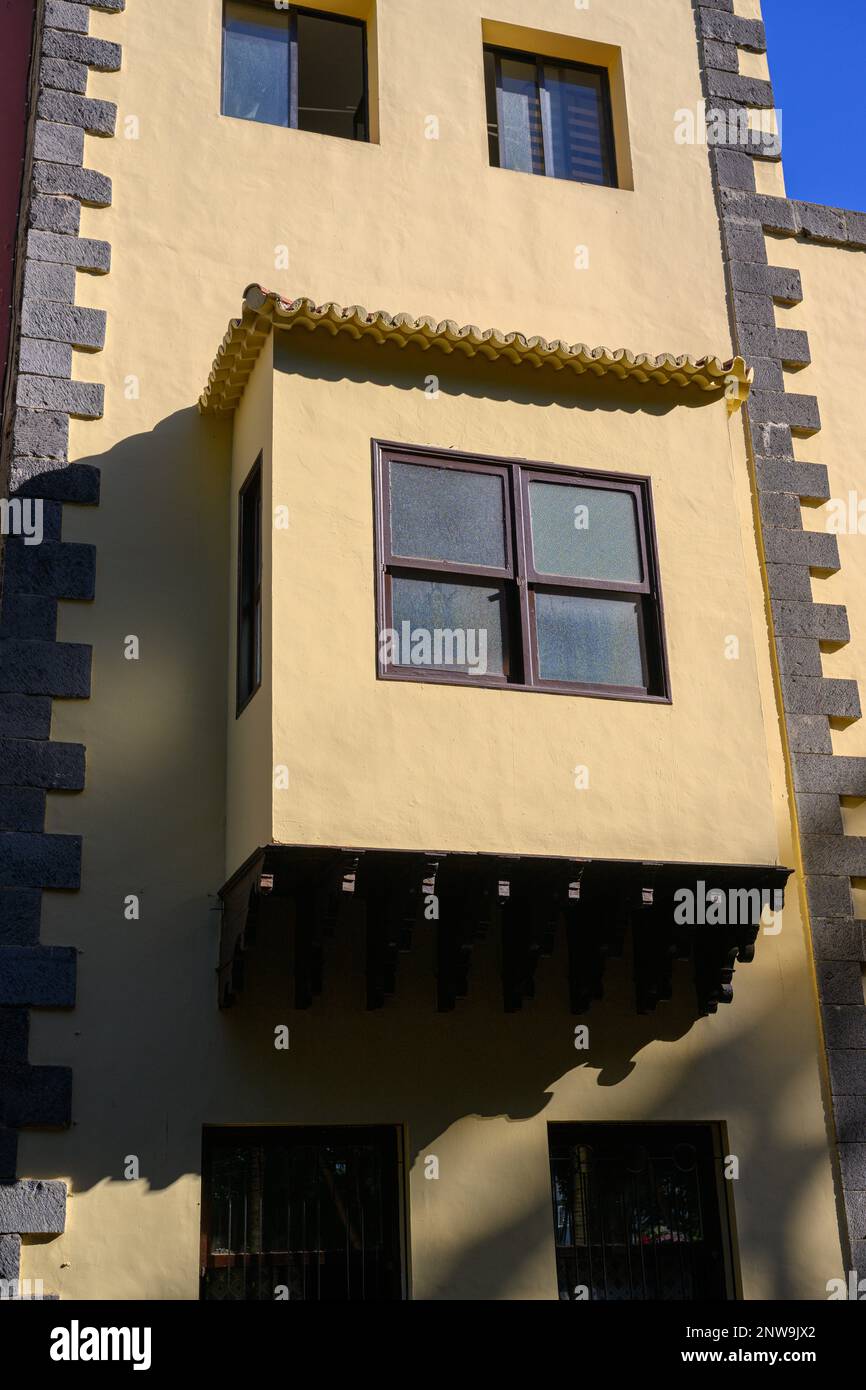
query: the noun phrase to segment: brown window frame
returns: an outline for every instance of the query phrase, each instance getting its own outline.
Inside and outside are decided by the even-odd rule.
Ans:
[[[609,70],[605,67],[485,42],[483,46],[483,59],[488,141],[488,156],[491,167],[503,169],[509,172],[528,172],[534,177],[557,178],[561,181],[600,187],[619,188],[619,179]],[[528,171],[516,170],[502,163],[501,131],[503,126],[502,101],[502,75],[501,66],[503,58],[516,60],[536,68],[536,87],[540,97],[545,88],[544,67],[549,64],[578,73],[589,74],[598,78],[602,110],[599,131],[605,177],[600,180],[587,180],[556,174],[548,167],[552,158],[551,136],[542,108],[542,155],[543,169]]]
[[[262,680],[262,583],[263,497],[262,493],[263,457],[261,452],[240,489],[238,497],[236,690],[236,717],[240,716],[261,686]],[[256,514],[253,525],[253,548],[250,556],[246,544],[245,517],[251,491],[254,495]],[[251,592],[247,598],[248,580],[248,563],[251,568]],[[244,643],[245,621],[248,617],[250,622],[247,628],[248,640]]]
[[[289,80],[288,91],[289,121],[287,126],[276,126],[281,129],[306,130],[299,122],[299,58],[298,17],[307,17],[327,20],[361,29],[364,84],[364,93],[359,124],[363,133],[353,135],[351,143],[371,143],[370,122],[370,74],[367,21],[357,17],[292,3],[284,6],[281,12],[286,14],[289,52]],[[226,0],[222,0],[221,39],[220,114],[225,118],[226,82]],[[238,0],[251,8],[274,10],[273,0]],[[227,117],[231,119],[249,119],[244,117]],[[254,123],[275,124],[271,122],[263,121]],[[336,135],[328,138],[349,138]],[[315,134],[322,132],[306,131]]]
[[[671,695],[651,481],[647,476],[568,467],[550,463],[375,440],[372,444],[375,518],[377,671],[379,679],[488,688],[671,704]],[[391,547],[388,467],[392,460],[503,476],[506,514],[506,564],[500,567],[458,564],[396,555]],[[391,582],[395,573],[434,578],[445,574],[502,584],[506,593],[505,648],[506,674],[476,676],[453,668],[391,665],[383,655],[378,635],[393,628]],[[637,584],[541,575],[532,566],[528,487],[535,480],[549,480],[630,493],[635,499],[643,580]],[[542,679],[538,671],[535,595],[539,592],[632,595],[641,596],[640,641],[647,686],[633,687]]]

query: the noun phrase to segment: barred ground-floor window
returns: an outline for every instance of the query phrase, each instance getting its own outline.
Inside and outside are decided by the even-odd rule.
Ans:
[[[719,1301],[735,1297],[732,1253],[725,1186],[725,1160],[719,1127],[711,1124],[550,1124],[549,1140],[559,1299],[614,1301],[647,1300]]]
[[[396,1127],[346,1127],[206,1128],[203,1157],[202,1297],[207,1300],[383,1300],[403,1298],[401,1246],[401,1133]]]

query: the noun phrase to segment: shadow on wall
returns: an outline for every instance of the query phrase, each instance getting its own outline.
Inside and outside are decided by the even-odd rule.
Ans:
[[[591,371],[578,375],[570,369],[513,365],[505,361],[489,362],[479,355],[469,360],[458,348],[448,355],[436,349],[425,350],[413,343],[401,348],[393,344],[374,345],[367,341],[355,342],[345,334],[333,339],[327,334],[296,331],[275,333],[275,375],[292,375],[325,382],[368,383],[413,394],[422,400],[436,390],[442,394],[541,407],[553,405],[585,413],[599,411],[662,416],[677,408],[697,409],[719,401],[721,391],[705,392],[696,387],[684,388],[617,379],[612,375],[597,377]],[[490,452],[497,452],[494,440]]]
[[[83,837],[80,892],[43,892],[41,937],[44,944],[73,945],[79,952],[76,1008],[69,1012],[33,1011],[29,1061],[72,1067],[72,1129],[66,1133],[21,1134],[19,1171],[76,1175],[82,1146],[87,1152],[85,1186],[103,1176],[122,1176],[122,1159],[134,1146],[115,1147],[113,1123],[152,1152],[156,1108],[166,1101],[158,1062],[162,1046],[182,1056],[191,981],[201,979],[203,1008],[214,960],[215,889],[223,877],[228,619],[228,464],[231,433],[225,421],[204,420],[193,406],[161,421],[153,430],[129,435],[103,454],[79,457],[70,468],[58,467],[25,487],[32,495],[96,501],[94,468],[102,475],[99,505],[63,506],[63,539],[96,547],[96,603],[61,603],[57,637],[64,643],[93,645],[91,698],[54,700],[51,739],[86,746],[85,791],[48,796],[47,831]],[[144,1097],[140,1109],[151,1129],[147,1146],[128,1109],[137,1090]],[[141,917],[133,923],[124,916],[129,895],[138,897]],[[127,660],[127,638],[139,639],[138,660]]]
[[[170,416],[148,433],[131,435],[104,454],[77,459],[73,473],[96,467],[101,475],[99,506],[64,507],[63,539],[96,545],[96,603],[61,605],[58,639],[93,645],[92,688],[88,701],[55,702],[53,738],[61,721],[65,738],[78,739],[87,746],[87,782],[82,796],[49,799],[49,828],[84,834],[83,887],[92,887],[93,869],[107,860],[135,861],[140,847],[142,873],[131,869],[135,882],[161,879],[173,867],[172,847],[184,841],[192,874],[210,887],[222,865],[228,602],[228,465],[230,434],[224,421],[204,420],[194,407]],[[34,495],[62,486],[68,470],[60,468],[27,488]],[[127,636],[138,637],[139,659],[128,659]],[[189,816],[203,815],[194,837],[189,836]]]
[[[51,1137],[53,1172],[69,1172],[77,1193],[106,1180],[121,1181],[121,1155],[130,1151],[142,1154],[142,1176],[151,1191],[168,1188],[184,1176],[198,1176],[203,1124],[404,1124],[413,1168],[442,1147],[451,1128],[471,1118],[519,1125],[543,1115],[555,1120],[733,1121],[741,1175],[751,1175],[734,1193],[738,1210],[750,1204],[751,1249],[743,1257],[761,1261],[765,1281],[778,1298],[802,1296],[802,1272],[797,1273],[801,1210],[813,1181],[830,1160],[823,1140],[798,1140],[790,1096],[817,1066],[809,1029],[792,1030],[787,1047],[780,1045],[776,998],[759,1014],[748,1003],[749,990],[768,991],[760,970],[773,943],[759,943],[756,963],[736,969],[734,1001],[723,1018],[695,1019],[688,970],[676,968],[673,1001],[648,1017],[635,1016],[629,955],[608,965],[605,998],[580,1020],[568,1012],[564,933],[559,932],[555,954],[539,964],[536,998],[515,1015],[502,1012],[497,941],[493,933],[475,949],[468,996],[451,1015],[435,1013],[433,928],[419,929],[411,951],[400,958],[396,994],[380,1012],[364,1010],[364,933],[341,927],[327,948],[324,993],[307,1012],[291,1009],[290,927],[276,921],[260,933],[246,988],[235,1008],[219,1014],[213,968],[217,927],[213,918],[206,949],[161,961],[161,968],[191,987],[182,1016],[156,999],[146,1038],[132,1025],[117,1027],[123,1001],[108,1005],[117,1033],[99,1026],[102,1076],[82,1075],[82,1093],[105,1084],[112,1048],[122,1053],[118,1089],[106,1088],[98,1116],[84,1093],[74,1132]],[[549,1192],[537,1183],[516,1216],[512,1204],[489,1235],[465,1243],[437,1269],[434,1297],[510,1297],[523,1262],[530,1266],[550,1228]],[[275,1051],[272,1032],[282,1023],[290,1028],[290,1049]],[[589,1024],[588,1051],[574,1051],[575,1024]],[[487,1148],[483,1138],[465,1150],[472,1165]],[[733,1032],[726,1024],[738,1008],[745,1026]],[[665,1044],[663,1063],[642,1053]],[[188,923],[201,936],[201,911]]]
[[[750,1023],[734,1033],[720,1019],[695,1020],[688,970],[675,968],[673,1002],[648,1017],[635,1016],[629,959],[608,965],[605,999],[583,1020],[568,1013],[565,942],[539,966],[536,997],[519,1014],[503,1014],[495,936],[478,946],[470,975],[470,993],[453,1014],[436,1014],[433,927],[418,930],[412,952],[400,959],[397,995],[380,1013],[364,1012],[363,932],[341,931],[329,947],[324,996],[305,1014],[290,1008],[289,927],[277,925],[264,934],[250,965],[248,987],[234,1011],[218,1013],[215,971],[220,929],[214,894],[223,880],[228,569],[228,426],[189,409],[89,460],[102,469],[102,504],[65,528],[97,545],[97,604],[63,611],[61,637],[94,643],[93,698],[71,710],[55,710],[55,738],[80,739],[88,748],[87,788],[79,797],[50,798],[49,829],[84,835],[82,890],[76,895],[46,894],[47,941],[73,942],[80,950],[78,1008],[71,1014],[38,1015],[38,1061],[73,1065],[73,1129],[40,1142],[32,1177],[70,1176],[76,1192],[123,1178],[124,1154],[140,1154],[142,1178],[156,1191],[199,1172],[203,1124],[405,1123],[414,1163],[462,1119],[474,1116],[520,1123],[550,1111],[557,1084],[570,1075],[579,1114],[556,1113],[556,1119],[749,1119],[738,1154],[742,1167],[759,1171],[772,1286],[786,1297],[802,1197],[828,1153],[824,1144],[792,1142],[789,1095],[799,1078],[816,1070],[811,1028],[779,1032],[780,999],[764,962],[773,944],[759,942],[756,963],[736,970],[733,1005]],[[661,388],[587,383],[587,389],[500,366],[447,380],[440,356],[380,349],[376,358],[391,384],[418,392],[418,372],[442,370],[441,389],[578,408],[665,413],[676,405],[693,408],[717,398]],[[512,1285],[515,1251],[548,1225],[549,1213],[534,1208],[477,1246],[462,1248],[442,1282],[443,1292],[470,1286],[481,1269],[487,1297],[496,1297],[490,1270],[503,1264],[500,1288]],[[367,361],[305,341],[306,371],[336,380],[349,371],[370,375]],[[141,921],[125,923],[122,904],[130,892],[141,897]],[[122,644],[129,633],[140,635],[142,659],[126,662]],[[290,1025],[290,1052],[274,1051],[274,1027]],[[574,1027],[589,1023],[591,1048],[575,1052]],[[671,1043],[643,1069],[649,1083],[638,1091],[644,1050]],[[762,1016],[742,1004],[752,989],[761,991]],[[626,1087],[614,1113],[608,1093]]]

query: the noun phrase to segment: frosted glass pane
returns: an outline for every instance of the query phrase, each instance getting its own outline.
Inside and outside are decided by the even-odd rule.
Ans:
[[[502,568],[506,565],[505,506],[502,478],[498,475],[398,462],[390,463],[391,497],[391,541],[394,554],[407,557]]]
[[[608,167],[603,101],[600,76],[545,63],[542,102],[549,133],[549,154],[552,166],[546,172],[560,178],[603,184],[611,183],[611,172]]]
[[[530,512],[535,570],[541,574],[639,584],[643,580],[634,495],[629,492],[547,483],[532,482],[530,486]]]
[[[518,171],[544,174],[544,158],[541,116],[535,65],[503,57],[501,63],[500,110],[500,157],[502,167]]]
[[[224,39],[223,114],[283,126],[289,126],[289,33],[287,13],[228,0],[225,12]]]
[[[536,617],[540,675],[542,679],[638,688],[646,687],[641,650],[639,622],[639,603],[630,600],[536,593]]]
[[[480,676],[486,674],[501,675],[505,674],[506,624],[504,587],[413,579],[396,576],[392,580],[392,630],[388,637],[392,645],[386,656],[391,664],[466,671]]]

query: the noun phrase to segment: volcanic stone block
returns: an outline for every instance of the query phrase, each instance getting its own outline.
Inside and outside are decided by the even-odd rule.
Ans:
[[[828,1046],[832,1048],[853,1048],[866,1049],[866,1007],[861,1004],[852,1006],[841,1006],[825,1004],[822,1009],[823,1022]]]
[[[37,695],[52,695],[58,698],[88,698],[90,693],[91,646],[82,644],[52,643],[3,638],[0,642],[0,691]]]
[[[81,270],[96,273],[106,273],[110,270],[111,248],[107,242],[72,236],[56,235],[50,232],[33,229],[28,233],[27,256],[36,261],[56,262],[71,265]]]
[[[18,1007],[74,1008],[77,959],[74,947],[28,946],[0,946],[0,1007]]]
[[[756,476],[760,488],[771,491],[790,492],[796,494],[800,499],[812,501],[825,501],[831,496],[827,466],[809,463],[796,463],[756,457]],[[823,533],[807,533],[816,536]]]
[[[85,748],[80,744],[0,737],[0,786],[42,788],[50,790],[80,790],[84,787],[85,767]]]
[[[80,127],[41,120],[37,120],[35,128],[34,145],[34,159],[82,167],[84,152],[84,130]],[[71,38],[71,35],[54,35],[58,38]]]
[[[38,97],[37,112],[39,118],[82,127],[88,134],[99,136],[112,136],[115,132],[117,109],[114,103],[65,92],[61,92],[43,88]]]
[[[72,345],[67,343],[47,341],[39,338],[21,337],[19,349],[19,368],[21,372],[32,375],[59,376],[67,376],[71,374],[72,364]]]
[[[61,304],[33,299],[25,299],[22,312],[22,331],[37,338],[54,340],[70,344],[79,348],[98,350],[104,346],[106,326],[106,313],[102,310]]]
[[[0,1236],[0,1280],[7,1282],[20,1280],[20,1262],[21,1240],[20,1234],[9,1234]]]
[[[95,207],[108,207],[112,202],[112,186],[110,178],[94,170],[75,167],[67,164],[36,161],[33,171],[33,187],[39,194],[64,195],[78,200],[83,204]]]
[[[24,305],[31,298],[53,300],[66,305],[72,305],[75,299],[76,277],[75,267],[71,265],[64,265],[27,260],[25,264],[24,287]]]
[[[80,206],[79,201],[64,197],[47,196],[36,194],[31,200],[28,211],[28,225],[31,229],[50,234],[64,234],[77,235],[80,222]]]
[[[85,64],[97,71],[117,71],[121,68],[122,52],[119,44],[101,39],[84,36],[77,33],[49,29],[44,33],[43,48],[44,55]]]
[[[792,752],[798,752],[823,755],[832,753],[832,743],[828,717],[824,715],[811,716],[807,715],[790,715],[787,721],[788,735]]]
[[[77,889],[80,885],[81,836],[16,832],[1,832],[0,837],[0,887],[28,887]]]
[[[47,459],[14,455],[10,490],[15,496],[51,499],[83,505],[94,505],[98,503],[100,487],[100,470],[94,466],[87,464],[59,464]]]
[[[19,541],[8,547],[6,583],[10,592],[19,592],[86,601],[94,598],[96,549],[88,544],[43,540],[39,546],[29,546]]]
[[[790,305],[801,302],[803,298],[802,287],[800,272],[796,270],[777,267],[768,267],[767,271],[769,291],[777,304]]]
[[[69,418],[67,413],[23,409],[19,406],[15,413],[13,424],[13,451],[15,455],[32,456],[48,460],[65,461],[67,456],[69,429]]]
[[[39,79],[42,86],[46,88],[75,93],[83,95],[87,90],[88,70],[86,65],[63,59],[43,56],[39,71]]]
[[[863,1004],[862,972],[858,962],[832,962],[818,962],[816,966],[821,1001],[826,1004]],[[864,1119],[866,1119],[866,1107],[864,1107]]]
[[[86,9],[69,3],[65,0],[46,0],[45,9],[45,26],[86,34],[88,30],[89,17]]]
[[[60,1234],[65,1228],[66,1201],[67,1191],[66,1184],[59,1181],[28,1180],[0,1186],[0,1234]]]

